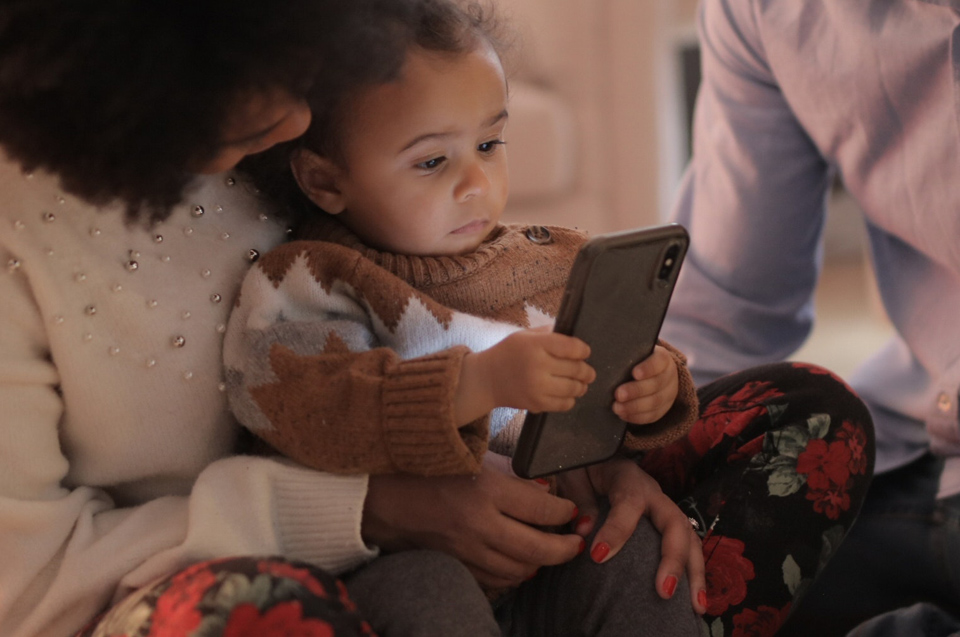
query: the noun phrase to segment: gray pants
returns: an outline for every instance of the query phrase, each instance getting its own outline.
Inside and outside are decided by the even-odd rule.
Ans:
[[[513,637],[623,637],[644,637],[699,636],[701,623],[693,611],[686,579],[682,579],[672,600],[661,600],[655,589],[655,577],[660,558],[660,536],[644,517],[629,542],[612,560],[598,566],[585,554],[562,566],[541,569],[536,577],[500,598],[492,608],[477,583],[461,563],[443,554],[430,551],[413,551],[384,556],[344,578],[352,599],[380,637],[479,637],[498,634]]]
[[[497,607],[496,614],[504,635],[512,637],[644,637],[699,636],[701,622],[693,610],[686,577],[682,577],[671,600],[661,599],[655,590],[655,578],[660,559],[660,535],[645,516],[628,542],[616,556],[604,564],[596,564],[588,556],[588,551],[563,566],[542,569],[538,576],[507,596]]]
[[[343,578],[351,598],[357,604],[361,616],[368,622],[379,637],[474,637],[499,636],[500,632],[487,599],[477,582],[463,564],[454,558],[440,552],[418,550],[385,555]]]

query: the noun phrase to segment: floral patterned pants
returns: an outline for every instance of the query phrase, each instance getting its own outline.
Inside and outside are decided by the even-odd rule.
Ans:
[[[128,596],[76,637],[204,637],[264,637],[278,635],[313,637],[374,636],[373,631],[360,617],[341,582],[325,572],[307,565],[276,559],[240,557],[198,563],[153,586]]]
[[[842,381],[825,370],[810,365],[785,363],[756,368],[727,376],[700,388],[701,416],[687,437],[665,448],[649,452],[640,463],[688,515],[704,542],[708,603],[704,633],[713,637],[765,637],[774,634],[840,543],[856,517],[872,476],[874,449],[872,421],[864,405]]]
[[[700,389],[701,416],[687,437],[667,447],[645,454],[640,463],[688,515],[704,542],[709,609],[702,619],[704,634],[714,637],[767,637],[774,634],[840,542],[855,519],[872,474],[874,447],[872,423],[864,405],[842,381],[819,367],[785,363],[752,369],[725,377]],[[214,635],[238,636],[293,635],[335,637],[374,635],[349,598],[343,583],[317,568],[276,559],[236,558],[199,563],[121,602],[77,637]],[[532,617],[556,616],[551,608],[575,606],[564,601],[564,595],[583,598],[583,591],[565,584],[534,598],[537,611],[522,604],[518,611],[530,621],[519,633],[557,635],[561,633]],[[646,609],[633,598],[612,605],[640,618],[630,625],[642,625]],[[620,582],[607,588],[611,595],[630,595],[631,588]],[[617,570],[588,564],[604,578]],[[576,620],[564,623],[565,631],[580,635]],[[599,600],[586,599],[586,614]]]

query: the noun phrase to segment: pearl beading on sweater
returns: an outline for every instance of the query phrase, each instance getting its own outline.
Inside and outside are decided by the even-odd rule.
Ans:
[[[126,249],[125,259],[119,260],[125,276],[135,276],[150,267],[151,258],[168,265],[173,261],[170,253],[158,251],[161,247],[171,245],[165,238],[175,229],[169,220],[153,223],[150,247],[133,247]],[[221,242],[228,243],[234,237],[229,229],[221,229],[229,225],[227,209],[219,203],[209,204],[205,202],[189,204],[187,217],[190,223],[181,227],[182,236],[186,239],[200,236],[201,224],[211,217],[218,217],[216,235]],[[58,212],[46,209],[39,212],[40,228],[57,226]],[[6,261],[7,271],[10,275],[22,275],[25,269],[23,258],[15,256]],[[182,350],[188,346],[187,336],[175,332],[168,337],[170,351]],[[260,247],[238,246],[240,253],[247,263],[258,261],[261,251]],[[75,322],[67,312],[59,312],[51,316],[51,324],[60,329]],[[100,311],[98,304],[91,301],[83,306],[78,319],[94,319]],[[162,366],[163,353],[149,354],[143,361],[143,367],[152,370]],[[224,290],[214,289],[206,297],[212,305],[219,306],[225,298]],[[91,285],[88,274],[81,269],[73,272],[73,282],[78,285]],[[14,230],[20,232],[29,228],[30,216],[12,220]],[[92,225],[87,232],[91,240],[101,239],[106,235],[100,225]],[[105,343],[107,355],[116,359],[122,352],[121,344]],[[93,344],[98,340],[93,331],[84,330],[79,337],[84,345]],[[120,295],[127,289],[119,279],[107,285],[113,294]],[[225,317],[214,324],[213,329],[222,338],[226,331]],[[192,308],[180,310],[179,317],[182,321],[188,321],[195,315]],[[161,304],[159,300],[150,297],[145,304],[147,310],[156,310]],[[195,379],[194,370],[184,369],[179,373],[183,380],[188,381]],[[214,273],[208,266],[198,270],[201,279],[210,279]],[[56,194],[55,201],[58,206],[63,206],[69,202],[67,194]],[[262,223],[269,223],[275,219],[261,211],[256,218]],[[239,183],[233,176],[225,178],[223,183],[230,189]],[[45,253],[50,259],[57,256],[52,248],[46,248]],[[225,390],[225,383],[221,380],[217,386],[221,392]],[[33,180],[33,173],[24,174],[24,179]],[[286,228],[286,234],[292,232],[292,228]]]

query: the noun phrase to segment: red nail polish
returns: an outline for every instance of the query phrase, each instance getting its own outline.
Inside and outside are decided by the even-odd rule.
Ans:
[[[665,595],[668,599],[673,597],[678,583],[678,579],[675,576],[671,575],[666,577],[663,583],[663,591]]]
[[[530,581],[534,579],[537,575],[538,574],[538,570],[535,570],[534,572],[525,579],[525,581]]]
[[[575,527],[579,529],[581,526],[588,525],[592,522],[592,517],[588,515],[581,516],[576,522]]]
[[[586,541],[582,538],[580,538],[580,543],[577,551],[578,555],[583,553],[586,548]]]
[[[578,507],[575,506],[573,512],[572,517],[571,515],[570,521],[572,521],[576,520],[579,516],[579,511]]]
[[[701,589],[697,594],[697,598],[698,604],[702,607],[707,608],[707,595],[705,590]]]
[[[610,551],[610,546],[605,542],[601,542],[594,546],[591,552],[591,559],[596,563],[601,563],[608,555]]]
[[[544,486],[549,486],[549,482],[547,479],[541,478],[537,478],[536,477],[535,482]]]

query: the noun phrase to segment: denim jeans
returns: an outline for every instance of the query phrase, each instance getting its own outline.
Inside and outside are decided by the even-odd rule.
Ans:
[[[829,637],[844,635],[867,620],[877,618],[868,628],[875,631],[899,626],[898,621],[925,622],[935,615],[941,618],[960,617],[960,496],[937,501],[936,496],[943,460],[928,454],[903,467],[874,477],[859,517],[847,537],[783,629],[780,635]],[[906,632],[861,632],[856,635],[927,635],[917,629]],[[878,616],[893,611],[897,613],[882,618]],[[908,608],[923,602],[922,607]]]

